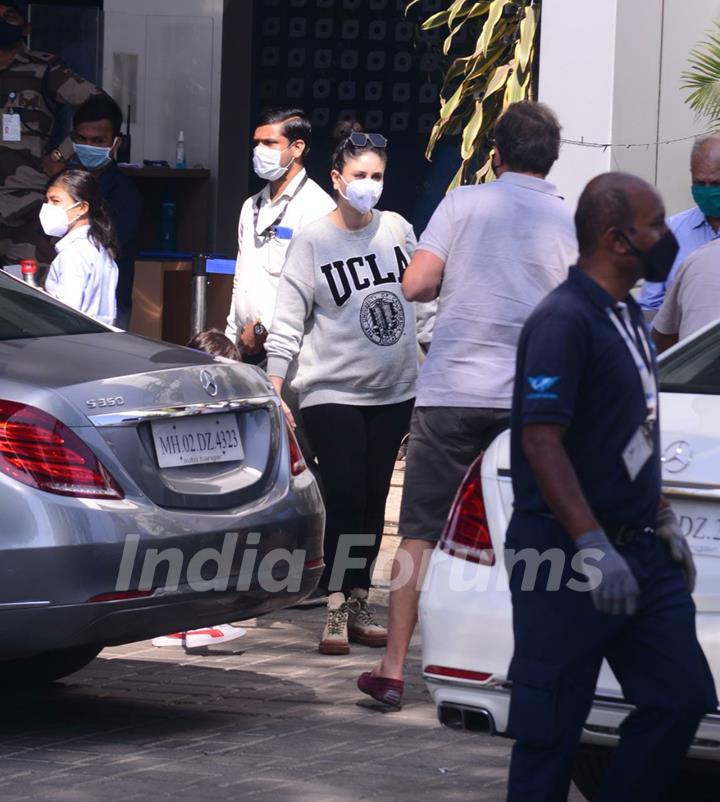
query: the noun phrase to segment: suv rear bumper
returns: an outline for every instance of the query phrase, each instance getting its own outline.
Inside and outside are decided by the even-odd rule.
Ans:
[[[504,736],[506,731],[510,698],[510,684],[500,684],[488,687],[469,687],[465,684],[437,680],[424,674],[425,681],[438,711],[438,717],[441,723],[455,728]],[[619,726],[633,708],[623,702],[606,696],[596,696],[581,737],[581,742],[615,748],[619,740]],[[701,723],[688,756],[700,760],[720,761],[720,715],[707,715]]]

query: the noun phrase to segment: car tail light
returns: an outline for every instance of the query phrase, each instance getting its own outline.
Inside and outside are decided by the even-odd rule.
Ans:
[[[288,440],[290,460],[291,472],[293,476],[297,476],[307,469],[307,465],[305,461],[296,436],[286,418],[286,427],[288,435]]]
[[[480,564],[491,566],[495,564],[495,558],[492,541],[488,526],[482,490],[482,479],[480,473],[482,454],[475,461],[466,474],[455,498],[440,543],[441,549],[456,557]]]
[[[86,444],[63,423],[52,416],[34,407],[10,401],[0,400],[0,470],[14,479],[32,487],[59,495],[101,499],[123,499],[122,490]]]
[[[429,665],[424,667],[423,672],[427,674],[451,678],[471,680],[481,682],[486,682],[493,676],[491,673],[479,672],[437,665]]]

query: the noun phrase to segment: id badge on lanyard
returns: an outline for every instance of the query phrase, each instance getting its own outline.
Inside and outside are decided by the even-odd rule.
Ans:
[[[658,410],[658,387],[652,367],[652,357],[645,335],[641,334],[638,338],[641,342],[645,353],[641,355],[637,344],[619,318],[620,313],[607,307],[607,314],[620,335],[631,356],[639,374],[645,397],[646,409],[646,419],[638,428],[622,452],[623,461],[631,482],[635,480],[654,452],[654,429],[657,424]],[[628,314],[623,317],[633,332],[638,333]]]
[[[16,99],[16,93],[11,92],[9,96],[5,110],[2,115],[2,140],[5,142],[22,142],[21,120],[20,115],[15,112],[13,105]]]

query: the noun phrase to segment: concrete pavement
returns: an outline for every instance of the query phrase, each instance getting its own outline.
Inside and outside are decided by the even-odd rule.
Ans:
[[[501,802],[504,798],[511,742],[447,729],[438,726],[434,709],[420,677],[420,643],[416,636],[409,655],[405,703],[401,711],[387,712],[355,689],[356,677],[378,659],[378,651],[355,645],[348,657],[329,657],[316,653],[324,618],[324,607],[311,610],[288,610],[244,624],[248,635],[223,647],[191,655],[178,648],[156,649],[146,642],[108,649],[86,669],[48,689],[21,697],[6,687],[0,737],[0,802],[130,802],[134,800],[252,800],[256,802],[358,802],[377,799],[386,802]],[[388,505],[388,526],[375,576],[374,602],[385,603],[391,560],[399,539],[395,536],[402,470],[398,471]],[[386,620],[386,608],[379,606],[379,619]]]
[[[186,655],[181,649],[155,649],[148,642],[106,650],[96,663],[49,691],[7,701],[3,719],[0,764],[0,800],[43,800],[85,802],[173,799],[238,799],[325,802],[371,800],[502,800],[509,744],[440,728],[419,677],[418,649],[414,647],[410,665],[412,678],[403,711],[386,713],[354,689],[355,675],[371,666],[378,653],[356,646],[349,657],[325,657],[315,651],[324,611],[290,611],[251,623],[247,636],[210,655]]]
[[[248,635],[210,653],[188,655],[181,649],[154,649],[148,642],[108,649],[92,665],[50,689],[21,698],[7,689],[0,734],[0,801],[47,800],[54,802],[129,802],[133,800],[255,800],[259,802],[358,802],[365,800],[427,802],[499,802],[504,799],[510,742],[441,728],[420,678],[420,657],[417,639],[411,650],[406,701],[402,711],[386,712],[354,688],[357,675],[371,666],[379,652],[356,645],[347,657],[325,657],[315,651],[325,609],[290,610],[245,624]]]

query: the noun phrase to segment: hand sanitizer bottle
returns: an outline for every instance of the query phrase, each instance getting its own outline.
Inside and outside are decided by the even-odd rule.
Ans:
[[[176,147],[176,168],[181,169],[185,169],[187,165],[186,162],[186,155],[184,131],[180,131]]]

